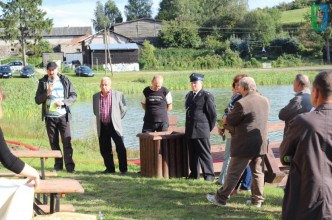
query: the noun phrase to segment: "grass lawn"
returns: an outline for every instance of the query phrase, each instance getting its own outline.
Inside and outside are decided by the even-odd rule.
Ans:
[[[76,165],[77,174],[68,174],[64,172],[58,172],[58,177],[51,178],[73,178],[79,180],[85,190],[84,194],[68,195],[60,200],[64,203],[73,204],[79,213],[92,214],[98,216],[101,210],[104,219],[281,219],[281,204],[284,190],[271,185],[265,186],[265,193],[266,201],[261,209],[245,205],[246,200],[250,198],[250,194],[242,194],[234,196],[230,199],[227,207],[218,207],[208,203],[206,193],[215,193],[218,188],[216,184],[199,180],[193,181],[182,178],[176,179],[166,179],[144,178],[139,175],[140,167],[129,163],[128,175],[118,173],[111,175],[103,175],[97,173],[105,169],[99,152],[97,139],[73,140],[74,152],[74,158]],[[34,96],[37,85],[36,79],[26,79],[15,78],[6,80],[0,80],[0,87],[6,91],[7,99],[4,103],[5,118],[0,122],[6,138],[27,143],[38,147],[50,149],[43,122],[40,117],[40,107],[34,103]],[[116,73],[112,78],[115,89],[129,93],[141,92],[143,88],[149,84],[153,74],[152,72],[138,73]],[[299,71],[276,72],[272,70],[252,70],[248,73],[253,76],[260,85],[271,85],[290,84]],[[68,74],[74,85],[80,98],[90,100],[93,93],[99,91],[99,84],[101,77],[105,75],[99,72],[96,77],[88,78],[77,77]],[[208,79],[206,83],[207,88],[229,86],[234,75],[245,70],[237,70],[221,69],[223,70],[202,71]],[[187,89],[189,85],[188,78],[191,71],[180,71],[176,73],[165,72],[165,86],[173,89]],[[40,165],[39,159],[25,159],[26,162],[39,169]],[[53,171],[53,159],[47,159],[45,166],[47,171]],[[138,152],[128,152],[128,158],[138,158]],[[29,120],[39,122],[38,126],[32,123],[22,123]],[[312,78],[318,71],[311,71],[308,73]]]
[[[286,11],[282,12],[281,19],[281,23],[283,24],[296,23],[305,22],[304,16],[307,15],[308,15],[311,13],[311,9],[309,6],[308,8],[304,8],[300,9]]]

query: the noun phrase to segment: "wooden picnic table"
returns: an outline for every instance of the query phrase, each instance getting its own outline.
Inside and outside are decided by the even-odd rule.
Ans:
[[[57,150],[49,150],[45,149],[39,150],[18,150],[12,149],[11,151],[16,157],[21,158],[40,158],[41,164],[41,179],[44,180],[46,179],[45,170],[45,159],[50,158],[60,158],[63,156],[62,155],[61,151]],[[44,194],[43,197],[44,204],[47,204],[47,195]],[[40,195],[38,195],[38,200],[40,197]]]
[[[11,151],[16,157],[23,158],[40,158],[41,162],[41,179],[45,179],[45,159],[50,158],[62,158],[62,154],[61,151],[57,150],[48,150],[45,149],[41,150],[11,150]]]
[[[80,193],[84,193],[84,190],[79,181],[72,179],[52,179],[50,180],[41,180],[40,183],[36,189],[35,187],[35,193],[46,194],[50,194],[50,211],[49,213],[59,212],[60,208],[60,202],[59,198],[64,195],[67,194]],[[37,204],[42,204],[36,199],[34,207],[35,209],[38,208]],[[56,198],[58,202],[55,205],[55,200]],[[40,213],[40,210],[34,210],[39,213]]]

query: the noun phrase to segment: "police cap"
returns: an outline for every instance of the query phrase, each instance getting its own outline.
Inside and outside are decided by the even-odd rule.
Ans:
[[[190,76],[190,82],[203,81],[204,79],[204,75],[203,75],[199,73],[192,73]]]

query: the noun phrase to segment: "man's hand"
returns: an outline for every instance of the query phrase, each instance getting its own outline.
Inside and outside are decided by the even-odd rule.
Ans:
[[[219,128],[218,129],[218,134],[221,136],[223,136],[225,131],[225,129],[221,128],[223,129]]]

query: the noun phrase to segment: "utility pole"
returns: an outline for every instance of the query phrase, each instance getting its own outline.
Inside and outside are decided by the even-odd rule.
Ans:
[[[104,25],[104,42],[105,48],[104,46],[105,51],[104,56],[105,60],[104,58],[105,62],[105,76],[107,73],[107,49],[106,51],[107,47],[106,49],[107,42],[106,37],[106,28]]]
[[[108,59],[109,59],[111,71],[112,77],[113,75],[113,70],[112,65],[111,54],[109,46],[110,41],[109,43],[110,35],[110,31],[111,27],[107,32],[107,41],[106,39],[107,44],[106,48],[107,48]]]

